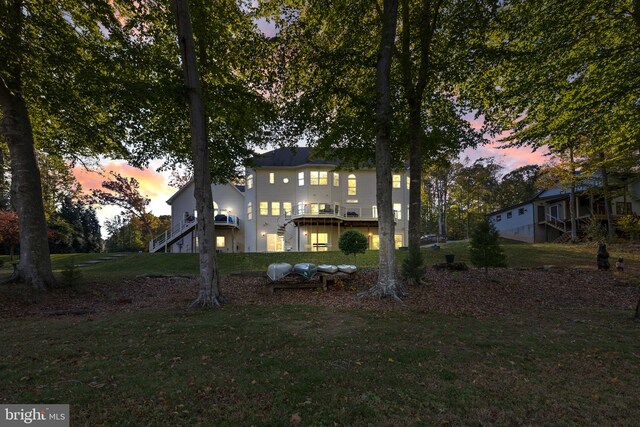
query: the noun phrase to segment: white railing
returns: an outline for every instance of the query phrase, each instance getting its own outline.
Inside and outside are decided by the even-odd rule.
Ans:
[[[173,243],[174,238],[182,234],[186,230],[195,227],[198,218],[192,217],[188,217],[173,225],[171,228],[161,235],[149,242],[149,252],[155,252],[160,248],[165,248],[166,251],[168,245]],[[213,223],[218,226],[231,226],[239,228],[240,222],[238,217],[234,215],[215,215]]]
[[[194,217],[189,217],[182,220],[178,224],[173,224],[171,228],[161,235],[150,241],[149,248],[149,253],[155,252],[158,248],[165,247],[174,235],[175,236],[181,234],[185,229],[194,227],[198,219]]]
[[[329,217],[346,219],[350,220],[365,219],[365,220],[378,219],[377,208],[373,206],[364,206],[352,205],[342,206],[337,203],[314,203],[316,202],[302,205],[294,205],[291,212],[286,213],[285,220],[301,217]],[[396,219],[398,219],[399,212],[394,212]]]

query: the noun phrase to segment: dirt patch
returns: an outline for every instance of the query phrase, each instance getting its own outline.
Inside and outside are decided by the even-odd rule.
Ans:
[[[356,279],[341,286],[331,287],[326,291],[308,290],[279,290],[274,293],[266,292],[266,278],[252,277],[225,277],[222,282],[223,294],[230,305],[255,305],[264,306],[297,304],[330,307],[387,310],[408,310],[480,317],[491,317],[522,313],[542,312],[546,310],[603,309],[634,310],[640,294],[637,284],[639,276],[637,271],[613,272],[601,272],[586,268],[551,268],[546,269],[501,269],[491,271],[487,281],[482,271],[472,270],[465,272],[429,271],[426,277],[426,284],[408,289],[409,295],[401,305],[392,301],[357,297],[357,292],[367,289],[375,283],[377,274],[373,270],[359,272]],[[155,277],[126,280],[116,284],[92,283],[79,290],[62,289],[46,293],[36,293],[20,285],[5,285],[0,290],[0,318],[12,318],[63,315],[66,309],[70,315],[107,315],[111,313],[136,312],[143,310],[185,310],[197,294],[197,280],[180,276],[175,278]],[[334,327],[328,333],[341,334],[342,328],[351,328],[355,320],[350,318],[327,319]]]

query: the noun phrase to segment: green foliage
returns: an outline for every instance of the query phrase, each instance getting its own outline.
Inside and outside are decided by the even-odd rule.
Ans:
[[[340,236],[339,242],[338,244],[339,248],[345,255],[349,255],[353,254],[355,259],[356,254],[360,253],[363,254],[365,253],[368,247],[368,240],[366,236],[360,232],[356,230],[348,230]]]
[[[409,253],[402,263],[402,276],[407,283],[412,284],[418,284],[422,283],[426,271],[426,267],[424,263],[424,259],[420,250],[414,250],[413,248],[409,248]]]
[[[490,221],[486,220],[479,223],[472,232],[469,250],[471,263],[478,268],[484,268],[486,273],[489,267],[506,267],[506,257],[502,248],[499,243],[499,233],[493,224]]]
[[[628,234],[630,239],[633,241],[637,240],[640,236],[640,217],[633,215],[625,215],[618,220],[617,225],[620,230]]]
[[[584,236],[585,240],[593,242],[602,242],[607,240],[607,230],[605,225],[595,218],[590,218],[582,228],[582,232]]]
[[[67,259],[64,267],[61,271],[62,281],[58,282],[58,286],[63,287],[71,288],[75,288],[79,285],[83,275],[79,268],[76,266],[74,257],[72,257]]]

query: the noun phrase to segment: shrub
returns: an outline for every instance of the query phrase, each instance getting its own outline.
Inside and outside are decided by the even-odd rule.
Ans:
[[[470,258],[473,265],[479,268],[484,268],[486,276],[488,274],[488,267],[506,267],[506,257],[502,248],[499,244],[499,233],[492,222],[485,220],[477,225],[472,232],[470,244]]]
[[[402,276],[409,285],[413,285],[422,283],[426,268],[425,267],[422,254],[420,250],[411,250],[410,248],[409,253],[402,263]]]
[[[620,218],[617,224],[621,231],[629,235],[630,240],[633,241],[637,240],[640,235],[640,217],[633,215],[627,215]]]
[[[342,234],[339,240],[339,249],[346,255],[354,254],[354,264],[355,260],[356,254],[360,253],[364,254],[368,246],[368,240],[366,236],[360,232],[356,230],[349,230]]]
[[[582,231],[586,240],[593,242],[601,242],[607,240],[607,231],[605,226],[601,222],[594,218],[590,218],[587,223],[583,226]]]

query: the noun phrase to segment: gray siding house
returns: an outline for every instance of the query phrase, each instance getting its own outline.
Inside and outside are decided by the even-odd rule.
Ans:
[[[489,218],[494,224],[502,237],[529,243],[556,242],[569,241],[571,234],[570,207],[570,190],[562,187],[555,187],[541,192],[534,198],[523,203],[498,210],[489,214]],[[576,217],[579,227],[587,221],[598,221],[606,223],[604,199],[594,190],[598,184],[594,183],[576,189],[575,207]],[[635,181],[615,189],[611,203],[614,220],[624,215],[638,215],[640,211],[640,182]]]

